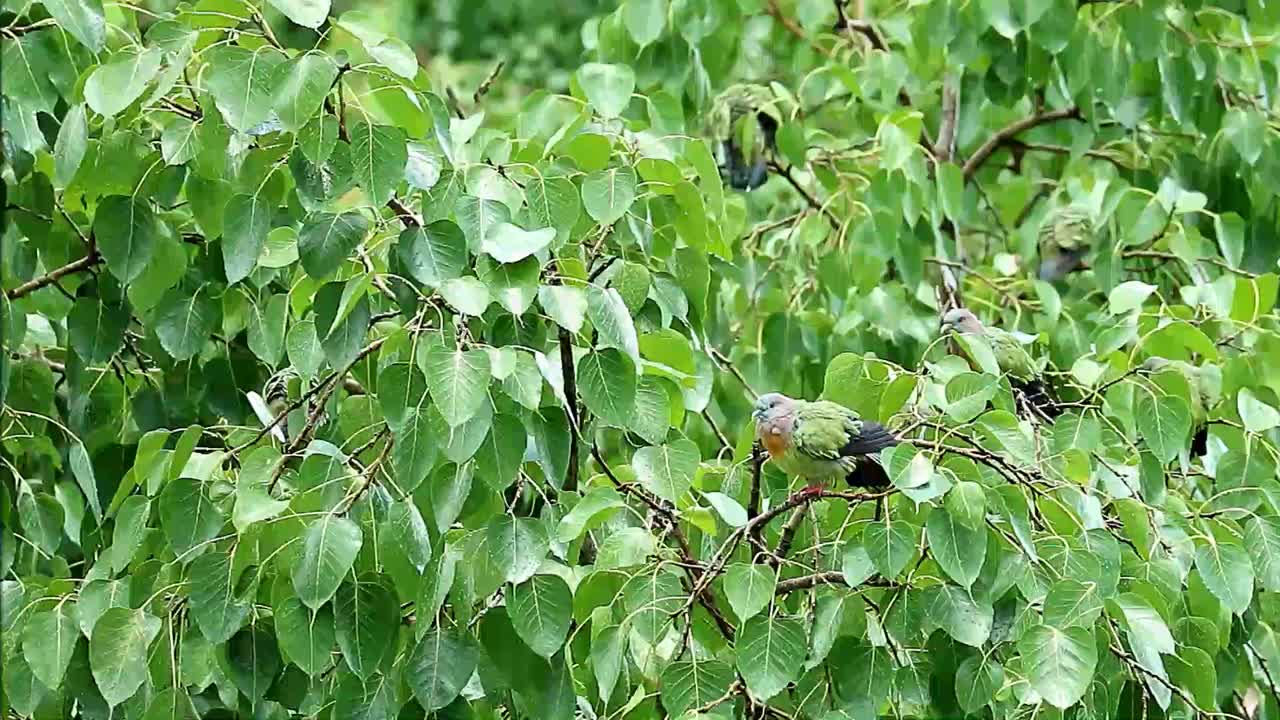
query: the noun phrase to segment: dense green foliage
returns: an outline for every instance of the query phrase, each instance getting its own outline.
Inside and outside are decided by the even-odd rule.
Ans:
[[[582,0],[554,18],[545,3],[380,5],[307,0],[216,0],[140,6],[96,0],[4,0],[1,11],[4,206],[0,443],[0,654],[5,712],[24,718],[746,718],[1280,716],[1280,325],[1276,313],[1280,223],[1280,4],[1273,2],[978,0],[631,0],[603,7]],[[753,452],[752,401],[765,390],[836,401],[894,429],[905,441],[881,455],[892,486],[808,494]],[[1021,343],[1036,367],[1011,379],[982,337],[940,338],[940,317],[961,305]],[[763,185],[738,193],[717,165],[733,155],[768,160]],[[745,82],[769,107],[727,110],[722,92]],[[502,73],[441,77],[435,53]],[[1033,374],[1049,388],[1032,402],[1018,384]]]

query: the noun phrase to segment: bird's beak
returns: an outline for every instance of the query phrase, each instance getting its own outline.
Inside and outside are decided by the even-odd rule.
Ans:
[[[751,416],[754,421],[758,423],[762,420],[763,416],[763,412],[759,409],[753,409]]]

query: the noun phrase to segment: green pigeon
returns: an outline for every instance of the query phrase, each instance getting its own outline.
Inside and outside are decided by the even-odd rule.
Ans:
[[[815,492],[841,478],[854,487],[883,487],[890,483],[877,455],[883,449],[898,444],[899,440],[891,431],[879,423],[862,419],[854,411],[831,401],[810,402],[794,399],[780,393],[767,393],[758,398],[752,414],[755,421],[757,438],[775,464],[787,474],[805,478],[808,492]]]
[[[773,92],[764,85],[746,83],[732,85],[716,97],[708,114],[706,132],[717,144],[718,162],[722,175],[733,189],[750,191],[762,185],[767,178],[767,165],[766,152],[774,147],[775,134],[781,119],[776,106],[777,100]]]
[[[1011,385],[1027,400],[1032,408],[1046,419],[1051,419],[1059,415],[1060,411],[1048,385],[1032,357],[1018,338],[1003,329],[985,326],[972,312],[965,308],[955,308],[945,313],[942,319],[942,330],[964,336],[975,336],[983,338],[991,350],[1000,371],[1009,377]],[[970,354],[964,343],[958,343],[960,351],[975,370],[981,371],[979,364]]]
[[[1079,205],[1068,205],[1049,211],[1040,225],[1038,240],[1040,259],[1038,278],[1052,283],[1079,267],[1094,242],[1094,230],[1089,210]]]

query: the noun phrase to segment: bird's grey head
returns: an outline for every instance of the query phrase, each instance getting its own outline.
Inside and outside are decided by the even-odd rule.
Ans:
[[[965,334],[980,334],[984,332],[984,326],[972,312],[964,308],[955,308],[943,314],[941,326],[943,331],[948,330]]]
[[[758,422],[771,418],[776,415],[784,413],[794,406],[794,400],[780,393],[772,392],[761,395],[757,400],[751,416]]]

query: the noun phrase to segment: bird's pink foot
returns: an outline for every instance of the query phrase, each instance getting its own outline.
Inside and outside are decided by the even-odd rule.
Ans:
[[[813,496],[820,495],[823,490],[823,486],[818,484],[809,484],[798,492],[803,496]]]

